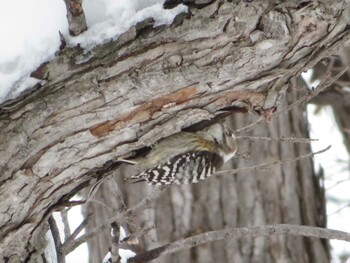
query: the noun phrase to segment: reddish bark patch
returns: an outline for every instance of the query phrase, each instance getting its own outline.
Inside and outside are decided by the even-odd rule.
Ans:
[[[122,129],[128,125],[131,125],[135,123],[141,123],[151,119],[154,113],[158,111],[161,111],[163,107],[169,108],[178,105],[187,101],[195,97],[199,92],[196,87],[188,87],[175,92],[155,99],[140,106],[136,109],[129,113],[122,115],[117,118],[100,124],[90,129],[91,134],[96,137],[100,137],[104,136],[110,132],[110,131]]]

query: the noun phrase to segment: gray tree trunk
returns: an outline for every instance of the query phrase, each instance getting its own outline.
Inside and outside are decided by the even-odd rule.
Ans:
[[[348,19],[349,9],[345,0],[330,4],[326,1],[314,1],[310,2],[290,1],[281,3],[270,1],[260,1],[251,3],[231,1],[215,1],[207,7],[200,9],[191,8],[191,15],[179,15],[171,26],[154,28],[151,20],[140,23],[115,40],[84,53],[80,48],[64,48],[56,58],[37,69],[32,75],[45,80],[45,84],[38,86],[15,100],[1,105],[0,118],[0,242],[1,260],[5,262],[45,262],[47,219],[51,212],[62,207],[75,193],[102,178],[109,171],[119,166],[113,160],[200,121],[212,118],[219,109],[228,108],[234,111],[255,113],[269,119],[286,93],[288,81],[313,65],[323,57],[334,54],[349,41]],[[205,217],[198,215],[184,218],[174,215],[174,230],[158,229],[157,238],[161,241],[187,234],[220,227],[229,224],[236,225],[264,223],[274,217],[293,220],[300,223],[317,224],[316,201],[315,184],[300,181],[310,169],[294,164],[298,172],[298,181],[293,181],[295,174],[277,174],[278,167],[272,174],[278,178],[274,180],[266,176],[235,176],[231,178],[213,178],[204,186],[173,187],[164,201],[170,205],[155,210],[152,216],[161,227],[165,210],[178,213],[182,209],[204,213]],[[257,239],[242,243],[232,241],[242,253],[239,257],[235,253],[239,250],[231,250],[230,254],[243,260],[246,253],[252,252],[251,257],[259,256],[267,242],[272,242],[278,251],[292,251],[294,238],[278,238],[282,243]],[[245,200],[228,207],[237,218],[230,218],[221,210],[220,220],[212,221],[219,201],[231,193],[235,200]],[[242,195],[241,190],[251,191],[256,186],[263,187],[258,181],[272,180],[271,185],[277,185],[268,191],[280,190],[281,185],[286,184],[286,192],[280,191],[278,200],[264,192],[255,192],[248,196]],[[236,180],[247,188],[237,189],[236,193],[220,187],[220,180]],[[172,203],[173,198],[181,194],[198,201],[194,207],[182,207],[181,203]],[[285,207],[284,201],[300,193],[312,196],[293,203],[293,208]],[[208,259],[213,257],[220,243],[209,245]],[[305,149],[296,145],[294,151],[286,152],[281,148],[279,154],[297,154]],[[190,252],[182,252],[189,257],[196,253],[204,257],[199,251],[205,248],[200,247]],[[281,124],[281,135],[298,131],[292,129],[284,131]],[[281,123],[294,125],[299,122],[292,119]],[[321,243],[305,242],[313,249]],[[216,197],[209,201],[206,196],[215,193]],[[295,209],[296,214],[283,213],[290,209]],[[254,160],[260,161],[261,152],[254,156]],[[295,251],[296,255],[290,255],[290,259],[298,258],[299,251]],[[276,209],[277,213],[267,213],[271,209]],[[258,217],[265,213],[267,218]],[[243,124],[237,121],[237,128]],[[239,208],[240,214],[234,213]],[[201,227],[194,229],[195,224]]]

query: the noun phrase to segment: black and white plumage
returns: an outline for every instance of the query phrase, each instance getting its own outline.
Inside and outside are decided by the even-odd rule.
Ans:
[[[136,182],[145,181],[152,185],[185,184],[196,183],[200,180],[204,180],[211,175],[227,161],[233,157],[237,150],[237,146],[234,134],[221,124],[215,124],[209,128],[206,132],[202,131],[195,133],[181,132],[168,137],[161,140],[146,157],[138,161],[143,167],[144,171],[127,179]]]
[[[182,184],[196,183],[200,180],[204,180],[215,172],[217,168],[221,166],[223,162],[221,157],[217,154],[206,151],[195,151],[193,152],[189,152],[175,156],[167,160],[166,163],[162,163],[156,166],[157,167],[150,168],[139,174],[131,177],[130,179],[138,179],[141,181],[146,181],[153,185]]]

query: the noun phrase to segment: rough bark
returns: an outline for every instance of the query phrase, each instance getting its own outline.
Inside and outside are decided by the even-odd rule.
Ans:
[[[336,53],[349,39],[348,22],[349,10],[344,0],[329,5],[327,1],[314,1],[310,2],[290,1],[279,4],[273,1],[245,2],[216,1],[203,9],[191,9],[191,14],[179,15],[172,26],[153,28],[151,19],[137,25],[117,39],[88,51],[84,51],[80,48],[63,48],[55,59],[42,65],[32,75],[46,81],[42,86],[38,86],[17,99],[1,105],[0,120],[0,213],[0,248],[3,260],[9,262],[41,262],[46,242],[38,242],[46,230],[44,226],[50,213],[78,191],[99,179],[109,170],[116,168],[115,158],[132,152],[202,120],[212,118],[219,109],[228,108],[243,112],[247,111],[269,117],[276,108],[287,90],[289,80],[313,65],[323,57]],[[201,191],[197,189],[194,194],[200,198]],[[249,212],[249,201],[246,205]]]

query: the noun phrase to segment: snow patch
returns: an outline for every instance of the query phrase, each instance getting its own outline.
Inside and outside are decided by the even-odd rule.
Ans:
[[[130,258],[134,257],[137,254],[133,252],[133,251],[125,249],[119,249],[118,251],[121,258],[121,263],[127,263],[127,260]]]
[[[112,2],[105,0],[100,0],[95,2],[86,1],[87,22],[89,26],[89,30],[76,37],[71,37],[68,39],[69,45],[75,46],[78,44],[84,48],[89,49],[99,44],[105,43],[109,41],[114,40],[123,33],[127,31],[131,27],[135,25],[139,22],[151,17],[153,17],[155,21],[155,27],[163,24],[168,25],[172,23],[174,19],[179,13],[186,12],[188,8],[182,4],[172,9],[163,9],[162,1],[144,1],[153,5],[141,9],[139,4],[135,1],[125,0]],[[96,7],[96,2],[100,2],[103,4],[100,7]],[[97,8],[97,15],[90,11]],[[142,6],[146,6],[144,2]]]
[[[10,96],[12,98],[16,96],[25,89],[32,86],[38,80],[29,79],[29,74],[43,62],[52,58],[60,44],[58,31],[67,32],[67,22],[65,16],[65,11],[64,1],[48,0],[34,0],[30,1],[24,0],[18,0],[16,1],[2,1],[0,5],[0,33],[1,37],[0,46],[0,102],[4,100]]]
[[[171,24],[176,15],[182,12],[187,12],[187,6],[180,5],[173,9],[163,9],[162,5],[164,0],[83,0],[83,5],[88,27],[87,31],[76,37],[69,36],[65,5],[63,1],[51,0],[18,0],[14,1],[0,1],[0,33],[1,37],[0,46],[0,103],[8,99],[15,98],[24,90],[33,86],[39,80],[29,77],[30,73],[43,63],[53,58],[60,45],[59,30],[67,40],[68,45],[80,45],[88,49],[116,38],[138,22],[151,17],[155,18],[155,26]]]

